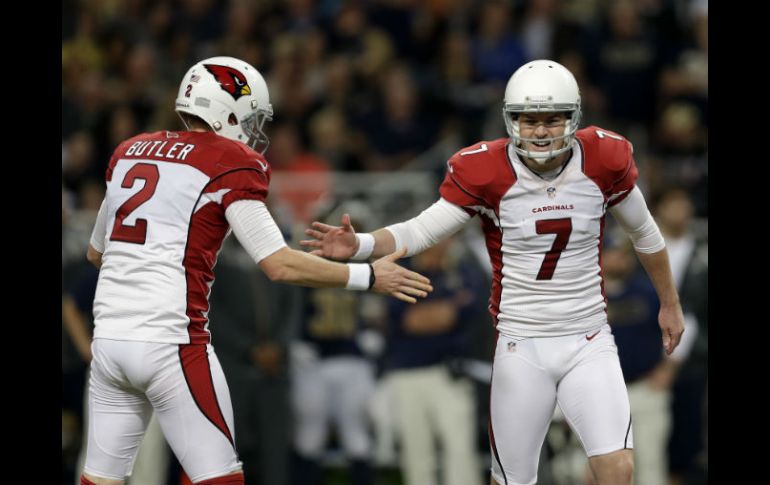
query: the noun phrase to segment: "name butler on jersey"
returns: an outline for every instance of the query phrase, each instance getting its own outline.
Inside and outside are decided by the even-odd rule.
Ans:
[[[247,199],[265,201],[271,172],[263,156],[244,145],[209,132],[157,132],[134,137],[122,143],[111,158],[107,173],[107,234],[111,241],[104,254],[94,313],[100,324],[95,331],[95,337],[170,343],[208,343],[208,296],[214,277],[213,270],[222,242],[230,230],[224,212],[232,201]],[[111,265],[120,271],[106,271]]]

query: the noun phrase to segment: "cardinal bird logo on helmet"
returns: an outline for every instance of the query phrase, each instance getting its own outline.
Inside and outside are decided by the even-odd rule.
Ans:
[[[215,78],[219,83],[222,89],[231,95],[237,101],[241,96],[251,94],[251,90],[244,75],[239,71],[231,67],[211,64],[205,64],[204,66]]]

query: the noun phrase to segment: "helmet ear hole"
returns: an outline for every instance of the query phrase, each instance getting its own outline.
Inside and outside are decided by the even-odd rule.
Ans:
[[[229,117],[228,118],[228,124],[232,126],[238,125],[238,121],[236,116],[234,113],[230,113]]]

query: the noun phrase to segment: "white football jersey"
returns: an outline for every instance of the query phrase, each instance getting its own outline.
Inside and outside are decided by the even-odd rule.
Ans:
[[[553,180],[545,180],[525,166],[508,144],[508,139],[481,142],[459,151],[448,162],[448,171],[440,190],[442,198],[462,207],[472,215],[478,214],[482,222],[493,270],[493,280],[490,307],[497,329],[505,335],[528,337],[565,335],[587,331],[607,322],[600,254],[606,208],[623,200],[634,186],[637,174],[630,143],[617,134],[593,126],[579,131],[571,157],[560,174]]]
[[[107,171],[105,247],[94,304],[95,338],[183,344],[209,343],[208,318],[208,298],[214,277],[213,268],[223,241],[230,230],[225,215],[226,208],[235,200],[250,199],[264,201],[267,196],[271,170],[262,156],[244,145],[209,132],[164,132],[139,135],[124,142],[114,152]]]

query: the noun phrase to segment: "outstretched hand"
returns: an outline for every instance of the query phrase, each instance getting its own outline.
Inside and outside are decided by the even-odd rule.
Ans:
[[[666,354],[670,355],[679,344],[684,330],[684,319],[681,306],[678,302],[676,305],[661,306],[659,313],[659,323],[662,333],[662,341]]]
[[[306,229],[305,234],[313,238],[308,240],[301,240],[300,245],[310,248],[315,248],[309,253],[322,257],[338,261],[347,261],[358,251],[358,241],[355,235],[355,231],[351,223],[349,214],[345,213],[342,217],[342,226],[334,226],[315,221],[311,224],[312,228]]]
[[[385,256],[379,259],[372,264],[375,274],[375,283],[372,291],[382,294],[392,296],[400,300],[410,303],[416,303],[416,297],[426,298],[428,292],[433,290],[429,279],[418,273],[405,269],[394,262],[407,254],[407,248],[405,247],[400,250]]]

